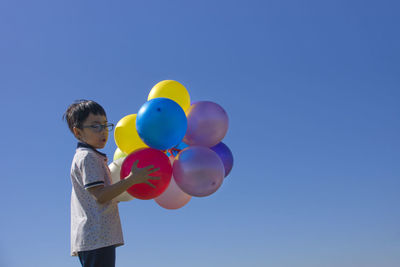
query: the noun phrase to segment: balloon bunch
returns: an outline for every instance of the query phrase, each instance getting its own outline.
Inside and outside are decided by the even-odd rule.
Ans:
[[[124,117],[117,123],[114,134],[115,142],[118,147],[114,154],[114,161],[109,165],[113,183],[125,178],[129,173],[134,162],[138,159],[138,168],[153,165],[160,170],[150,175],[161,178],[157,180],[150,180],[154,188],[145,183],[134,185],[118,197],[117,201],[128,201],[135,198],[142,199],[153,199],[162,207],[168,209],[179,209],[188,203],[192,196],[201,197],[210,195],[218,190],[224,179],[231,171],[233,164],[233,156],[229,148],[222,141],[228,131],[228,116],[224,109],[218,104],[208,101],[199,101],[191,104],[189,94],[185,87],[177,81],[166,80],[158,83],[150,90],[148,101],[141,106],[137,114],[131,114]]]

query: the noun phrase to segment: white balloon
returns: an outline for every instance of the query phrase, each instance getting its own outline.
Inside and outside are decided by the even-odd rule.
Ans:
[[[120,172],[122,164],[125,159],[126,158],[120,158],[110,163],[108,167],[109,167],[111,174],[112,184],[114,184],[120,181]],[[124,192],[115,198],[118,201],[129,201],[135,198],[127,192],[126,191]]]

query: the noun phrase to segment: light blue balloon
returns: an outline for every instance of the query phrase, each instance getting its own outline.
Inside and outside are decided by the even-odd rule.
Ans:
[[[187,143],[182,142],[181,143],[177,145],[171,149],[172,151],[169,150],[166,154],[168,157],[172,155],[175,157],[176,157],[179,152],[189,146],[189,145],[185,144]],[[170,153],[171,151],[172,153],[172,154]]]
[[[137,131],[141,139],[150,147],[161,150],[169,149],[179,144],[185,135],[187,128],[187,120],[186,115],[182,108],[173,100],[166,98],[155,98],[146,102],[139,110],[136,120],[136,125]]]

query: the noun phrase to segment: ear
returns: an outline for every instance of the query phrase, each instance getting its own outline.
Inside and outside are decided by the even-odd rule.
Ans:
[[[73,127],[73,132],[76,138],[79,139],[81,138],[81,129],[77,128],[78,127]]]

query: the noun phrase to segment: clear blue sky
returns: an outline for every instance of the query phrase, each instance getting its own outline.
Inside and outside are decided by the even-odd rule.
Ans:
[[[69,211],[71,187],[69,172],[76,143],[61,117],[68,105],[77,99],[92,99],[102,104],[112,122],[137,111],[146,100],[151,87],[161,80],[174,79],[186,86],[193,100],[211,100],[224,107],[230,118],[230,128],[224,141],[234,153],[235,164],[231,173],[217,193],[205,198],[193,198],[187,206],[177,211],[164,210],[153,201],[136,200],[119,204],[126,245],[117,250],[117,266],[168,267],[197,266],[264,267],[396,267],[400,265],[400,137],[400,35],[399,5],[397,1],[354,1],[350,0],[314,1],[277,0],[269,1],[126,1],[35,1],[3,0],[0,4],[0,51],[1,173],[0,267],[56,267],[79,266],[78,259],[69,256]],[[104,151],[111,158],[116,146],[112,136]]]

